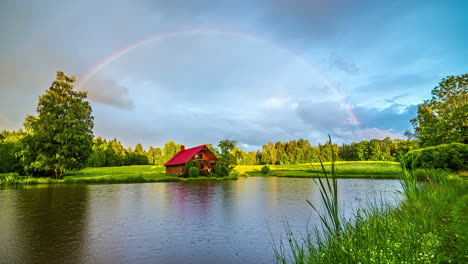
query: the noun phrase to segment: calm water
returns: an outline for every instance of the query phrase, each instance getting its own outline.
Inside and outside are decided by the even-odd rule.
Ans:
[[[204,263],[273,263],[272,236],[277,240],[284,233],[283,220],[287,219],[295,232],[304,232],[308,224],[318,223],[318,218],[307,204],[305,198],[319,203],[319,191],[311,179],[269,178],[250,178],[233,181],[190,183],[163,183],[96,185],[70,185],[51,187],[34,187],[26,189],[0,189],[0,263]],[[345,214],[350,215],[351,210],[360,206],[367,200],[383,196],[394,201],[400,199],[396,191],[401,189],[398,180],[379,180],[341,179],[339,185],[341,202],[346,209]]]

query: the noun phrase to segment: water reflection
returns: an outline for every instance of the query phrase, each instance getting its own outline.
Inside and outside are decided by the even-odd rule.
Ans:
[[[0,190],[0,262],[11,263],[17,262],[48,263],[234,263],[272,263],[271,234],[277,239],[284,232],[283,221],[285,217],[296,231],[305,231],[308,223],[318,223],[318,218],[307,204],[306,199],[319,204],[320,194],[312,179],[271,178],[251,178],[232,181],[188,183],[161,183],[109,185],[68,186],[42,188]],[[339,180],[340,200],[346,207],[346,213],[350,215],[352,207],[356,207],[369,197],[385,195],[390,199],[396,200],[399,182],[394,180],[349,180]]]
[[[86,187],[82,186],[69,188],[65,187],[55,188],[56,187],[29,189],[10,189],[0,191],[0,211],[2,215],[0,227],[1,232],[0,249],[1,262],[10,263],[36,263],[40,260],[45,260],[49,263],[65,263],[70,261],[69,256],[73,256],[73,262],[83,262],[85,240],[84,233],[80,231],[85,229],[87,221],[87,204],[88,192]]]

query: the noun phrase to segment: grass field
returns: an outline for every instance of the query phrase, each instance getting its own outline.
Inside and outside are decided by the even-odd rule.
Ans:
[[[394,162],[374,161],[375,162],[369,161],[344,161],[335,163],[336,175],[340,178],[387,178],[394,179],[398,178],[401,173],[401,169],[399,163]],[[234,168],[242,174],[240,175],[255,176],[268,176],[291,177],[314,177],[323,175],[322,169],[320,163],[314,163],[310,164],[288,165],[271,165],[269,175],[264,175],[260,172],[263,165],[243,166],[239,165]],[[331,163],[324,163],[325,170],[330,173],[331,167]]]
[[[41,178],[21,177],[13,173],[6,173],[0,174],[0,185],[29,184],[75,183],[126,183],[149,182],[169,182],[211,180],[236,179],[236,177],[220,178],[209,178],[205,177],[191,178],[181,178],[174,175],[166,175],[164,166],[141,165],[139,166],[105,167],[95,168],[88,168],[75,172],[66,172],[63,180],[58,180],[47,178]],[[336,162],[336,175],[341,178],[398,178],[401,171],[398,163],[392,162]],[[244,166],[242,165],[236,166],[235,170],[244,176],[267,176],[290,177],[314,177],[323,175],[321,167],[318,162],[313,164],[287,165],[276,165],[270,166],[270,171],[268,175],[263,175],[260,171],[263,165]],[[330,171],[330,162],[324,164],[326,170]]]
[[[221,178],[211,177],[181,178],[175,175],[166,175],[164,166],[141,165],[139,166],[105,167],[95,168],[88,168],[75,172],[69,172],[65,173],[64,178],[59,180],[48,178],[36,178],[20,176],[14,173],[6,173],[0,174],[0,185],[11,185],[22,184],[26,185],[41,184],[59,184],[63,183],[74,184],[93,184],[116,183],[133,183],[156,182],[177,182],[215,180],[233,180],[238,178],[236,177],[225,177]]]

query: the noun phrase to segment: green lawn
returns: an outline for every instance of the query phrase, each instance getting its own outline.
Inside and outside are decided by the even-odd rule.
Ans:
[[[138,166],[107,167],[93,168],[88,168],[75,172],[66,172],[63,179],[58,180],[49,178],[36,178],[20,176],[14,173],[6,173],[0,174],[0,185],[31,184],[58,184],[62,183],[77,184],[81,183],[85,184],[92,183],[133,183],[156,182],[178,182],[193,181],[216,180],[228,180],[237,179],[237,177],[225,177],[221,178],[209,177],[185,178],[181,178],[176,175],[166,175],[164,166],[142,165]]]
[[[343,161],[341,162],[336,162],[335,165],[336,175],[340,178],[397,178],[401,172],[400,164],[396,162],[374,161]],[[323,174],[320,163],[313,163],[311,164],[287,165],[271,165],[269,174],[265,176],[295,177],[316,177],[318,173],[321,177]],[[235,167],[235,169],[241,173],[241,175],[254,176],[264,176],[261,172],[262,165],[245,166],[241,165]],[[331,169],[331,163],[324,163],[324,167],[328,173]]]
[[[205,177],[193,178],[181,178],[174,175],[165,175],[165,166],[141,165],[139,166],[105,167],[95,168],[88,168],[75,172],[66,172],[64,179],[58,180],[47,178],[41,178],[21,177],[13,173],[6,173],[0,174],[0,185],[24,184],[55,183],[124,183],[147,182],[171,182],[182,181],[205,180],[218,180],[227,178],[209,178]],[[343,178],[397,178],[401,170],[398,163],[392,162],[336,162],[336,172],[338,177]],[[268,176],[291,177],[314,177],[323,175],[321,167],[319,163],[312,164],[286,165],[276,165],[270,166],[270,173],[267,175],[262,175],[260,171],[263,165],[257,165],[249,166],[239,165],[234,168],[243,176]],[[330,163],[324,163],[325,168],[328,172],[331,167]],[[237,177],[230,177],[226,179],[234,179]]]

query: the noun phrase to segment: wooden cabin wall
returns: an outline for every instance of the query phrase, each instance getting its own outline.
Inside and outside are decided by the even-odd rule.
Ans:
[[[207,151],[202,151],[198,152],[203,154],[203,160],[211,160],[216,161],[217,159],[210,151],[206,150]]]
[[[183,169],[184,165],[178,165],[174,166],[166,166],[166,174],[168,174],[179,175],[183,173]]]

